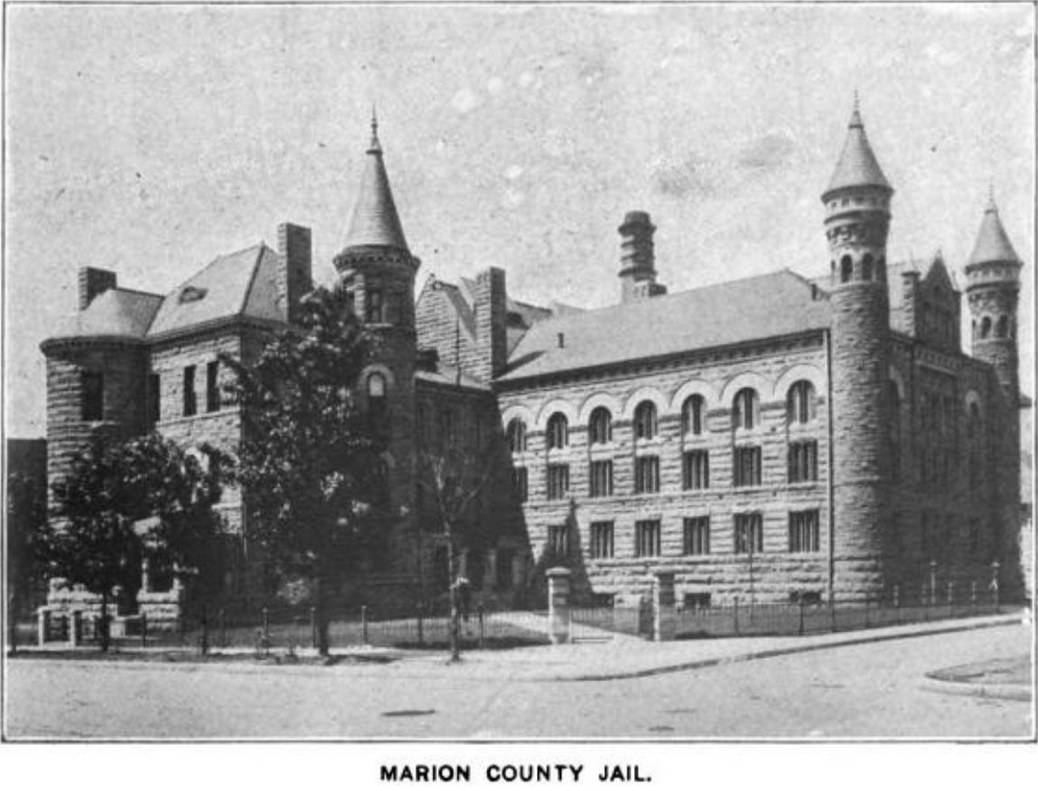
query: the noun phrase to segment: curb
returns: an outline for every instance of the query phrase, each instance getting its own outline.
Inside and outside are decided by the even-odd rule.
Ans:
[[[1030,688],[1014,684],[977,684],[965,682],[939,681],[928,674],[919,688],[929,692],[959,696],[1008,700],[1023,702],[1031,702],[1032,696]]]
[[[1023,615],[1012,615],[1003,620],[982,623],[964,624],[894,634],[888,633],[854,637],[844,640],[835,640],[830,642],[763,650],[728,656],[711,658],[673,665],[628,672],[547,677],[543,680],[576,682],[633,679],[769,658],[834,648],[941,634],[960,632],[1003,626],[1023,622]]]

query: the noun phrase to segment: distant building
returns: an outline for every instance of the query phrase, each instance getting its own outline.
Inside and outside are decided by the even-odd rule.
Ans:
[[[436,507],[418,481],[426,458],[444,447],[461,448],[492,471],[467,517],[482,528],[462,563],[461,574],[506,600],[522,595],[547,563],[573,566],[578,596],[629,601],[648,591],[654,569],[674,570],[679,598],[690,606],[732,598],[857,597],[916,591],[936,573],[940,585],[988,581],[998,559],[1003,590],[1019,590],[1020,449],[1017,320],[1020,262],[991,202],[964,271],[972,355],[963,354],[959,335],[962,295],[944,258],[889,263],[886,246],[893,192],[874,155],[856,107],[833,177],[822,195],[831,274],[821,283],[787,270],[671,295],[658,280],[650,215],[632,210],[621,225],[619,304],[595,310],[530,305],[508,295],[505,271],[493,268],[453,284],[429,277],[416,300],[412,299],[419,259],[412,254],[396,211],[375,127],[350,229],[333,266],[357,313],[379,339],[379,359],[361,376],[361,401],[387,419],[390,490],[384,566],[367,569],[368,595],[413,595],[420,586],[446,588],[444,546],[435,534]],[[240,414],[220,401],[219,351],[250,359],[269,330],[291,321],[300,296],[311,288],[310,231],[287,223],[279,228],[278,251],[262,245],[219,258],[167,296],[118,289],[114,273],[88,268],[80,274],[80,312],[41,346],[48,359],[49,475],[62,475],[70,454],[98,433],[127,436],[153,428],[187,445],[216,441],[232,450],[241,437]],[[248,518],[233,492],[223,505],[239,564],[247,564]]]

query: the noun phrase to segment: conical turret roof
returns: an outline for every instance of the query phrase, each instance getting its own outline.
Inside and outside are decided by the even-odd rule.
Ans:
[[[996,262],[1021,262],[1010,241],[1001,222],[997,207],[992,197],[984,214],[973,250],[968,260],[967,265]]]
[[[367,159],[361,180],[358,196],[345,242],[345,249],[367,246],[388,247],[409,251],[392,194],[383,160],[382,150],[377,134],[377,120],[372,117],[372,141],[367,151]]]
[[[862,121],[856,99],[854,108],[849,125],[848,134],[841,154],[827,190],[826,194],[839,189],[858,186],[876,186],[893,191],[879,165],[868,141]]]

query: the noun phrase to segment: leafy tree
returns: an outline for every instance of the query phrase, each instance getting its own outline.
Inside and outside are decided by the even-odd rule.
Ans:
[[[245,364],[226,357],[225,362],[235,373],[234,393],[242,407],[245,431],[236,474],[249,515],[249,536],[284,575],[301,575],[309,580],[321,655],[328,654],[328,605],[332,588],[358,566],[363,544],[363,529],[384,485],[379,441],[355,401],[354,390],[367,359],[370,341],[341,292],[319,288],[304,298],[298,325],[282,330],[271,338],[254,363]]]
[[[460,632],[459,581],[457,575],[457,556],[462,549],[482,550],[486,537],[480,532],[482,528],[471,515],[473,504],[491,477],[494,468],[487,454],[474,454],[456,446],[448,446],[436,451],[420,451],[419,456],[420,465],[419,485],[430,494],[435,510],[436,518],[447,548],[450,612],[451,625],[449,635],[451,662],[460,660]]]
[[[34,548],[40,534],[46,524],[46,487],[32,477],[18,473],[10,473],[7,482],[7,543],[8,623],[11,630],[10,645],[16,645],[14,634],[18,618],[31,604],[33,587],[42,576],[40,565],[35,561]]]
[[[53,485],[53,518],[42,533],[38,551],[53,576],[63,577],[101,595],[101,650],[108,650],[108,608],[113,587],[132,588],[140,574],[140,558],[147,542],[161,547],[180,571],[203,565],[215,539],[219,520],[211,507],[220,499],[223,454],[207,446],[200,449],[208,463],[155,433],[120,443],[100,442],[74,459],[70,473]],[[156,525],[144,536],[134,527],[139,521],[157,516]]]

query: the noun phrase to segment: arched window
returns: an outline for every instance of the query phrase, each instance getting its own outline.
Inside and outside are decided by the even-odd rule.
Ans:
[[[375,428],[383,428],[387,417],[386,378],[380,373],[373,373],[368,376],[367,383],[368,408],[370,421]]]
[[[735,428],[742,429],[752,429],[759,424],[759,400],[756,391],[751,388],[744,388],[736,394],[733,405],[733,420]]]
[[[568,421],[564,414],[557,412],[548,419],[546,440],[548,449],[556,449],[568,447]]]
[[[981,339],[986,339],[991,336],[992,322],[990,317],[984,316],[981,322],[981,331],[980,335]]]
[[[642,401],[636,409],[634,422],[635,424],[635,435],[636,439],[651,439],[655,437],[658,431],[656,407],[651,401]]]
[[[518,453],[525,452],[527,448],[526,425],[520,418],[513,418],[508,424],[506,431],[507,439],[511,453]]]
[[[612,441],[612,437],[611,416],[609,410],[604,407],[598,407],[591,413],[589,428],[589,441],[591,445],[608,443]]]
[[[998,320],[996,326],[995,334],[997,338],[1006,338],[1008,335],[1008,317],[1005,315],[1001,315]]]
[[[694,394],[685,401],[682,408],[682,428],[683,434],[690,435],[699,435],[703,433],[705,428],[705,416],[706,408],[704,396],[698,394]]]
[[[870,282],[873,278],[873,258],[871,254],[867,254],[863,257],[862,264],[862,279]]]
[[[801,380],[794,383],[790,388],[787,395],[787,419],[792,424],[805,424],[814,420],[816,413],[814,388],[810,381]]]
[[[853,262],[850,255],[844,255],[841,259],[841,271],[840,275],[841,279],[841,283],[847,283],[851,281],[853,274]]]

